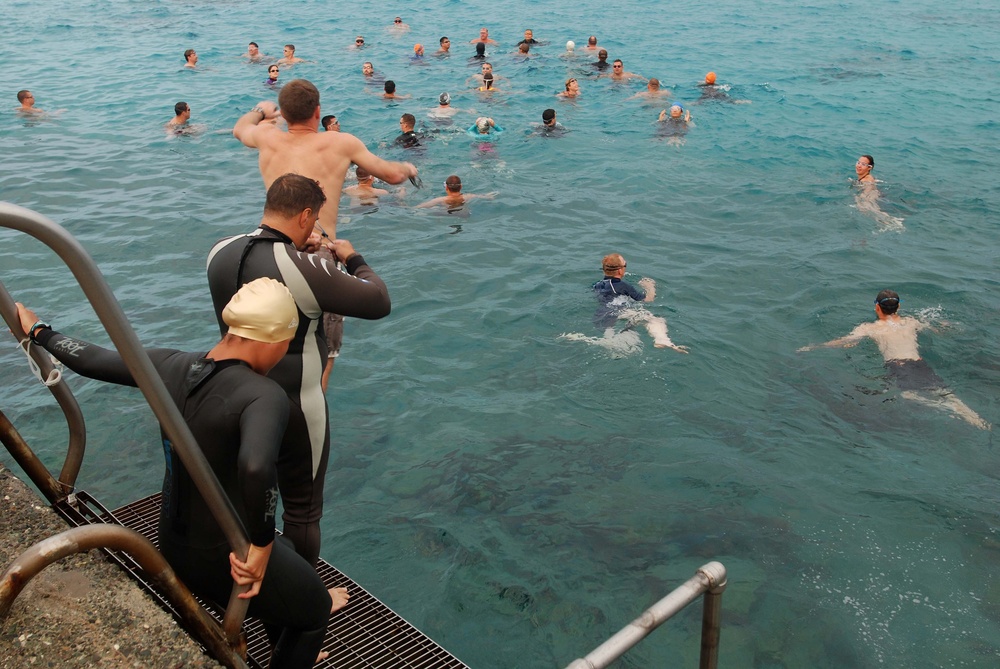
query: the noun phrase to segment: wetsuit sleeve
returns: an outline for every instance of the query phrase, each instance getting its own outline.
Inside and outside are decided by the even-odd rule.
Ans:
[[[623,281],[618,284],[619,289],[623,289],[622,292],[631,298],[637,301],[644,301],[646,297],[646,292],[626,282]]]
[[[71,338],[47,328],[36,336],[36,341],[67,367],[81,376],[116,384],[137,387],[136,383],[119,353],[81,340]],[[155,364],[170,355],[173,351],[166,349],[147,349],[147,353]]]
[[[276,465],[282,439],[288,419],[289,401],[286,394],[275,384],[269,382],[270,388],[245,407],[240,418],[240,449],[237,463],[240,488],[246,513],[250,541],[256,546],[266,546],[274,540],[276,505],[278,497]]]
[[[337,270],[334,265],[313,254],[302,253],[287,245],[280,246],[294,264],[301,279],[305,281],[320,311],[358,318],[377,319],[388,315],[391,310],[391,303],[386,285],[358,254],[350,258],[347,267],[349,275]],[[281,267],[282,273],[299,303],[302,295],[291,283],[293,274]],[[310,313],[306,304],[300,302],[299,307],[305,313]]]

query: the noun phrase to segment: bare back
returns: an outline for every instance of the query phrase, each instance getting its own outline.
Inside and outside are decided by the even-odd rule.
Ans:
[[[918,331],[927,328],[926,324],[912,317],[900,317],[865,323],[858,326],[850,333],[849,338],[859,338],[868,337],[874,340],[878,346],[885,360],[920,360],[917,338]]]

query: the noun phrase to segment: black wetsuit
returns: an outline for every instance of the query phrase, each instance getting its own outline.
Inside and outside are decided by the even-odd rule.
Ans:
[[[262,548],[275,540],[276,464],[290,406],[286,394],[276,383],[250,369],[246,362],[227,360],[217,362],[205,358],[203,353],[189,353],[168,349],[146,350],[241,520],[253,544]],[[230,546],[165,434],[163,444],[166,465],[159,523],[159,548],[184,583],[195,592],[225,607],[232,587],[229,560]],[[273,546],[259,594],[250,600],[249,613],[265,622],[273,645],[271,666],[312,667],[321,648],[331,605],[329,594],[310,564],[279,539]],[[90,378],[133,387],[137,385],[118,353],[43,328],[36,340],[73,371]]]
[[[419,147],[421,144],[419,135],[415,131],[411,130],[402,133],[394,139],[394,144],[406,148],[412,148]]]
[[[592,285],[592,289],[596,294],[600,304],[594,315],[593,321],[595,326],[600,329],[605,329],[614,326],[622,310],[627,306],[628,302],[625,297],[642,303],[646,298],[646,292],[619,278],[606,276],[601,280]]]
[[[284,509],[282,531],[294,544],[298,553],[314,564],[318,558],[320,549],[319,521],[322,515],[324,482],[329,454],[329,431],[328,408],[320,383],[327,356],[327,347],[320,324],[323,312],[376,320],[389,314],[391,305],[386,286],[359,254],[354,256],[345,264],[349,274],[339,271],[334,264],[314,255],[297,251],[288,236],[276,230],[263,226],[250,233],[220,240],[212,249],[208,258],[208,280],[221,333],[228,329],[221,319],[222,310],[242,284],[263,277],[275,278],[288,286],[297,304],[300,316],[298,329],[286,355],[268,375],[283,388],[291,401],[290,413],[278,463],[278,484]]]

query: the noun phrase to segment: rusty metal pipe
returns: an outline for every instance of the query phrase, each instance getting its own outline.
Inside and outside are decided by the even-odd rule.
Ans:
[[[37,239],[51,248],[70,269],[109,335],[201,495],[206,501],[232,550],[243,559],[248,555],[249,542],[246,533],[232,505],[212,471],[177,407],[149,359],[114,295],[87,251],[73,236],[53,221],[30,210],[5,202],[0,202],[0,226],[21,231]],[[227,610],[225,629],[233,649],[242,643],[239,632],[248,602],[233,597]],[[234,590],[247,591],[249,586],[234,586]]]
[[[58,482],[30,448],[4,413],[0,409],[0,440],[23,470],[50,503],[54,503],[65,496],[62,486]]]
[[[66,420],[69,434],[66,456],[58,480],[63,485],[56,498],[50,498],[43,490],[51,504],[60,501],[73,491],[84,457],[86,438],[85,421],[79,405],[67,384],[61,382],[48,388],[62,410]],[[22,330],[14,300],[0,280],[0,313],[17,341],[23,341],[27,336]],[[47,377],[53,367],[48,355],[41,347],[32,347],[30,351],[31,357],[39,367],[43,378]],[[29,473],[33,481],[41,489],[41,484]]]
[[[584,657],[567,665],[566,669],[604,669],[634,646],[664,622],[674,616],[704,593],[715,590],[719,596],[726,585],[726,569],[720,562],[711,562],[702,566],[694,576],[645,611],[628,625]],[[705,640],[703,636],[702,645],[702,663],[705,656]],[[717,655],[718,631],[716,626],[715,645],[715,654]]]
[[[174,607],[197,637],[219,662],[232,669],[248,669],[245,661],[231,649],[222,631],[212,618],[204,611],[187,588],[178,579],[165,559],[147,539],[135,531],[115,525],[95,524],[70,529],[36,543],[15,559],[0,579],[0,618],[5,618],[9,613],[15,599],[32,578],[48,566],[68,555],[88,551],[95,548],[105,548],[126,552],[136,560]]]

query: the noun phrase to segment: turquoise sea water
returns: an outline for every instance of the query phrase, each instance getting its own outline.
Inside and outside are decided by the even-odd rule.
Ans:
[[[799,354],[797,347],[838,337],[873,316],[871,299],[884,286],[901,292],[904,311],[951,325],[921,336],[922,354],[963,400],[990,422],[1000,422],[997,251],[1000,10],[989,2],[773,3],[530,3],[442,2],[347,5],[323,2],[6,2],[0,55],[7,66],[0,123],[0,198],[37,210],[77,234],[104,272],[145,343],[194,349],[210,347],[216,332],[204,275],[204,256],[215,239],[256,226],[264,197],[255,156],[226,133],[242,112],[275,93],[263,89],[266,68],[239,60],[251,38],[271,55],[291,41],[310,62],[281,73],[315,81],[327,112],[383,156],[405,157],[388,147],[404,111],[422,118],[446,89],[456,106],[492,116],[507,130],[487,155],[462,134],[441,133],[415,161],[427,187],[365,214],[341,205],[340,235],[351,240],[389,284],[395,309],[385,321],[350,321],[330,393],[334,454],[328,478],[323,555],[473,667],[553,667],[583,655],[713,558],[728,566],[721,667],[990,667],[1000,662],[1000,459],[992,434],[904,400],[887,380],[875,345]],[[155,425],[138,393],[71,377],[88,419],[90,442],[79,484],[113,506],[158,488],[162,466]],[[600,278],[599,259],[610,250],[625,253],[633,281],[645,275],[658,281],[652,311],[667,318],[674,341],[692,347],[688,356],[651,347],[624,357],[558,335],[592,331],[590,283]],[[631,71],[658,78],[685,104],[698,99],[694,85],[711,69],[750,105],[691,105],[695,124],[682,147],[655,140],[656,107],[625,99],[642,88],[590,79],[581,58],[558,58],[567,38],[582,46],[590,33]],[[0,230],[0,276],[10,291],[68,333],[107,342],[67,272],[41,244]],[[10,345],[1,354],[0,406],[55,468],[66,433],[59,413]],[[655,633],[621,663],[633,667],[695,666],[699,613],[694,608]],[[504,46],[489,55],[510,90],[489,100],[465,92],[471,40],[484,22]],[[873,154],[887,213],[904,219],[903,231],[885,231],[856,208],[848,180],[861,153]],[[459,219],[410,208],[459,173],[469,192],[500,191]],[[359,68],[366,59],[413,99],[390,104],[367,92]],[[203,135],[168,139],[161,130],[177,100],[188,101]],[[433,51],[441,34],[453,39],[452,59],[411,67],[407,58],[415,41]],[[550,105],[571,132],[558,140],[529,137],[527,131]],[[550,44],[528,65],[507,53],[527,26]],[[41,109],[64,111],[37,122],[11,112],[20,88],[31,88]],[[567,76],[579,76],[584,95],[573,104],[555,100]],[[399,39],[383,30],[398,12],[413,30]],[[197,72],[183,71],[181,52],[192,46],[201,55]],[[346,49],[358,33],[371,45],[361,53]]]

